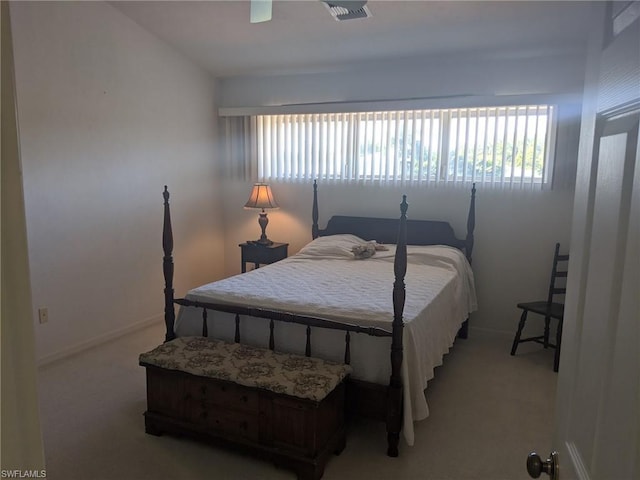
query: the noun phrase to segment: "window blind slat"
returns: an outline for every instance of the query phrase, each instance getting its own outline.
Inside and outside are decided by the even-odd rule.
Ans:
[[[471,118],[470,111],[466,109],[465,114],[465,132],[464,151],[463,164],[462,177],[462,181],[465,182],[467,173],[468,161],[468,155],[470,146],[469,145],[469,134],[471,127]]]
[[[385,154],[385,160],[383,163],[385,174],[385,184],[389,182],[390,168],[389,170],[390,162],[390,155],[391,133],[391,129],[393,113],[389,112],[386,112],[386,131]]]
[[[319,143],[318,162],[318,175],[320,179],[325,179],[326,171],[325,169],[327,156],[328,147],[329,147],[327,140],[329,136],[329,132],[327,120],[327,114],[323,114],[319,116],[320,139]]]
[[[512,142],[511,165],[510,187],[513,187],[515,175],[516,159],[517,150],[518,134],[519,113],[517,107],[514,110],[514,124]]]
[[[395,133],[393,149],[393,158],[392,156],[393,164],[393,179],[395,184],[397,183],[398,175],[398,163],[397,159],[398,155],[398,146],[400,130],[400,118],[398,118],[398,114],[396,114],[395,119]]]
[[[372,176],[371,181],[379,181],[381,177],[380,165],[381,163],[381,152],[380,147],[382,142],[381,137],[381,132],[382,122],[380,116],[375,113],[372,116],[372,136],[371,140],[372,148]]]
[[[350,123],[348,120],[348,115],[345,114],[343,117],[343,139],[342,150],[341,167],[340,171],[342,176],[341,178],[348,179],[348,173],[346,168],[348,155],[349,131],[349,127]]]
[[[532,173],[531,177],[530,186],[533,189],[535,185],[534,181],[537,162],[537,147],[538,141],[539,121],[540,107],[536,105],[534,117],[535,123],[533,139],[532,152]]]
[[[461,111],[457,110],[455,111],[456,121],[455,146],[453,164],[453,182],[455,186],[456,181],[458,166],[459,148],[461,129],[460,112]],[[452,169],[447,169],[449,173]]]
[[[369,152],[369,144],[370,146],[369,138],[370,132],[369,113],[364,113],[364,130],[362,146],[363,144],[363,165],[364,167],[363,174],[365,182],[368,178],[368,176],[371,172],[370,168],[370,164],[372,163]]]
[[[528,132],[529,114],[529,107],[525,107],[525,122],[523,138],[522,158],[522,162],[520,184],[521,189],[524,185],[524,182],[526,173],[527,147]]]
[[[284,140],[283,151],[284,149],[282,176],[287,179],[291,173],[291,151],[292,147],[291,140],[291,128],[292,128],[290,115],[286,115],[284,118],[285,123],[284,134]]]
[[[311,160],[313,140],[312,130],[313,126],[310,116],[305,116],[305,164],[305,173],[307,180],[313,177],[311,170],[311,166],[312,158]]]
[[[300,121],[300,116],[296,114],[295,119],[296,131],[295,154],[295,170],[292,175],[292,179],[297,179],[301,177],[304,173],[302,167],[303,156],[302,154],[301,147],[304,143],[303,138],[303,133],[304,131],[303,126]]]
[[[410,128],[409,123],[409,116],[408,112],[404,112],[403,116],[402,137],[402,147],[401,164],[399,165],[401,181],[401,185],[404,185],[406,181],[407,167],[408,145],[408,133]]]
[[[481,183],[485,184],[486,178],[487,150],[487,145],[489,130],[489,109],[484,109],[484,135],[482,149],[482,161],[481,165],[482,178]]]
[[[542,176],[543,180],[546,180],[547,171],[548,167],[548,163],[545,157],[547,149],[547,145],[545,141],[542,147],[543,151],[541,152],[542,162]],[[546,107],[544,113],[546,117],[547,129],[545,137],[546,141],[549,141],[551,136],[551,107]]]
[[[544,168],[543,179],[551,183],[551,181],[548,177],[553,168],[552,160],[550,157],[552,150],[551,146],[555,141],[555,122],[556,110],[552,105],[547,108],[547,134],[545,140],[545,145],[543,154],[544,164]]]
[[[272,174],[278,178],[280,177],[279,166],[278,144],[279,128],[279,116],[275,118],[275,121],[271,122],[271,147],[272,169]]]
[[[436,182],[439,183],[447,180],[446,172],[448,161],[450,145],[450,123],[451,111],[440,110],[440,115],[441,133],[439,149],[439,156],[436,168]]]
[[[349,118],[347,134],[346,152],[345,163],[345,167],[346,174],[345,179],[350,182],[353,178],[353,169],[355,168],[354,163],[353,157],[354,153],[353,148],[355,141],[356,143],[355,134],[355,130],[357,127],[357,123],[354,118],[353,113],[348,115]]]
[[[471,160],[472,164],[471,175],[471,181],[475,183],[476,165],[478,154],[477,156],[478,148],[478,138],[480,127],[479,128],[480,120],[480,113],[479,109],[475,109],[475,124],[474,133],[473,150],[473,154]]]
[[[431,111],[429,126],[429,143],[428,152],[427,175],[427,186],[431,183],[432,159],[432,155],[434,150],[432,145],[433,139],[433,129],[435,118],[435,112]]]
[[[311,124],[312,128],[311,133],[312,137],[311,148],[311,153],[310,172],[312,177],[315,178],[317,177],[317,156],[319,136],[319,128],[318,117],[317,113],[312,115]]]
[[[418,179],[417,177],[418,184],[423,184],[424,168],[424,149],[426,137],[426,112],[424,109],[421,113],[420,134],[420,146],[418,154]]]
[[[262,169],[262,179],[266,178],[271,177],[271,127],[271,118],[266,118],[263,124],[263,141],[262,154],[263,158]]]
[[[507,144],[508,133],[509,119],[508,111],[509,110],[505,109],[505,113],[504,124],[505,122],[504,131],[504,135],[502,147],[502,154],[501,175],[501,179],[500,184],[505,185],[506,158],[508,145]]]
[[[415,112],[411,112],[411,130],[410,147],[409,174],[409,181],[412,182],[414,181],[414,172],[416,168],[416,162],[417,152],[415,151],[416,141],[416,129],[418,121],[416,117]]]
[[[332,162],[332,172],[329,178],[333,181],[337,179],[338,164],[340,143],[340,139],[339,135],[340,131],[340,114],[335,114],[333,117],[333,130],[334,136],[333,147],[333,151],[331,156]]]

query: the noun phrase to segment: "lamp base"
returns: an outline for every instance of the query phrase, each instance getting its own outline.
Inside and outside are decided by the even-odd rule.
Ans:
[[[261,228],[261,234],[260,239],[252,243],[259,245],[266,246],[271,245],[274,243],[266,237],[266,227],[268,223],[268,219],[266,214],[263,209],[261,213],[259,214],[259,218],[258,222]]]

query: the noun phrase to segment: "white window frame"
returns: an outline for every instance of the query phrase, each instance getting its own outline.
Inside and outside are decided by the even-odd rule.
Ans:
[[[265,114],[251,115],[248,123],[249,137],[247,156],[251,159],[256,180],[272,182],[304,182],[317,179],[322,181],[390,185],[463,186],[473,183],[492,188],[527,189],[548,189],[552,182],[557,127],[558,105],[549,102],[520,105],[476,106],[453,108],[435,108],[408,110],[385,110],[362,112],[336,112]],[[494,128],[506,122],[509,128]],[[528,143],[524,139],[523,130],[527,132]],[[526,160],[534,151],[533,159]],[[497,168],[490,169],[488,163]]]

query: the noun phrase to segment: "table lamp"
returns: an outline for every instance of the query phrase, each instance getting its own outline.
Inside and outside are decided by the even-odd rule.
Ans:
[[[262,232],[259,240],[247,242],[250,243],[264,245],[271,245],[274,243],[266,237],[266,227],[268,223],[267,212],[266,214],[265,209],[275,209],[279,208],[273,196],[270,186],[265,183],[254,183],[250,196],[244,207],[246,209],[261,209],[258,221]]]

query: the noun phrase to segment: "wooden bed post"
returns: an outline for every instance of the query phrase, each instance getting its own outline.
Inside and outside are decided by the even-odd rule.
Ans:
[[[314,180],[313,187],[313,195],[312,218],[312,239],[316,239],[319,234],[318,219],[319,218],[318,211],[317,187],[317,182],[318,181]]]
[[[388,456],[398,457],[398,447],[403,415],[403,395],[401,369],[403,358],[403,313],[406,295],[404,279],[407,267],[406,225],[407,221],[406,213],[408,208],[405,194],[400,206],[401,212],[396,251],[394,261],[394,269],[395,279],[393,287],[393,301],[394,317],[392,327],[391,363],[392,369],[388,392],[387,418]]]
[[[163,270],[165,282],[164,297],[165,295],[165,308],[164,313],[165,317],[166,331],[165,342],[175,339],[174,326],[175,321],[174,298],[173,279],[174,269],[172,253],[173,247],[173,241],[169,201],[169,194],[166,184],[163,191],[164,204],[164,217],[162,242],[164,254],[163,261]]]
[[[474,243],[475,215],[475,199],[476,191],[475,182],[472,186],[470,203],[467,222],[467,233],[465,241],[465,255],[470,265],[472,261],[472,255]],[[468,317],[461,326],[458,332],[458,337],[464,339],[468,339],[469,319]]]
[[[474,242],[475,216],[475,200],[476,190],[475,183],[473,183],[471,194],[471,198],[468,216],[467,225],[467,234],[465,242],[466,246],[465,247],[466,257],[471,265],[472,259],[472,254]]]

